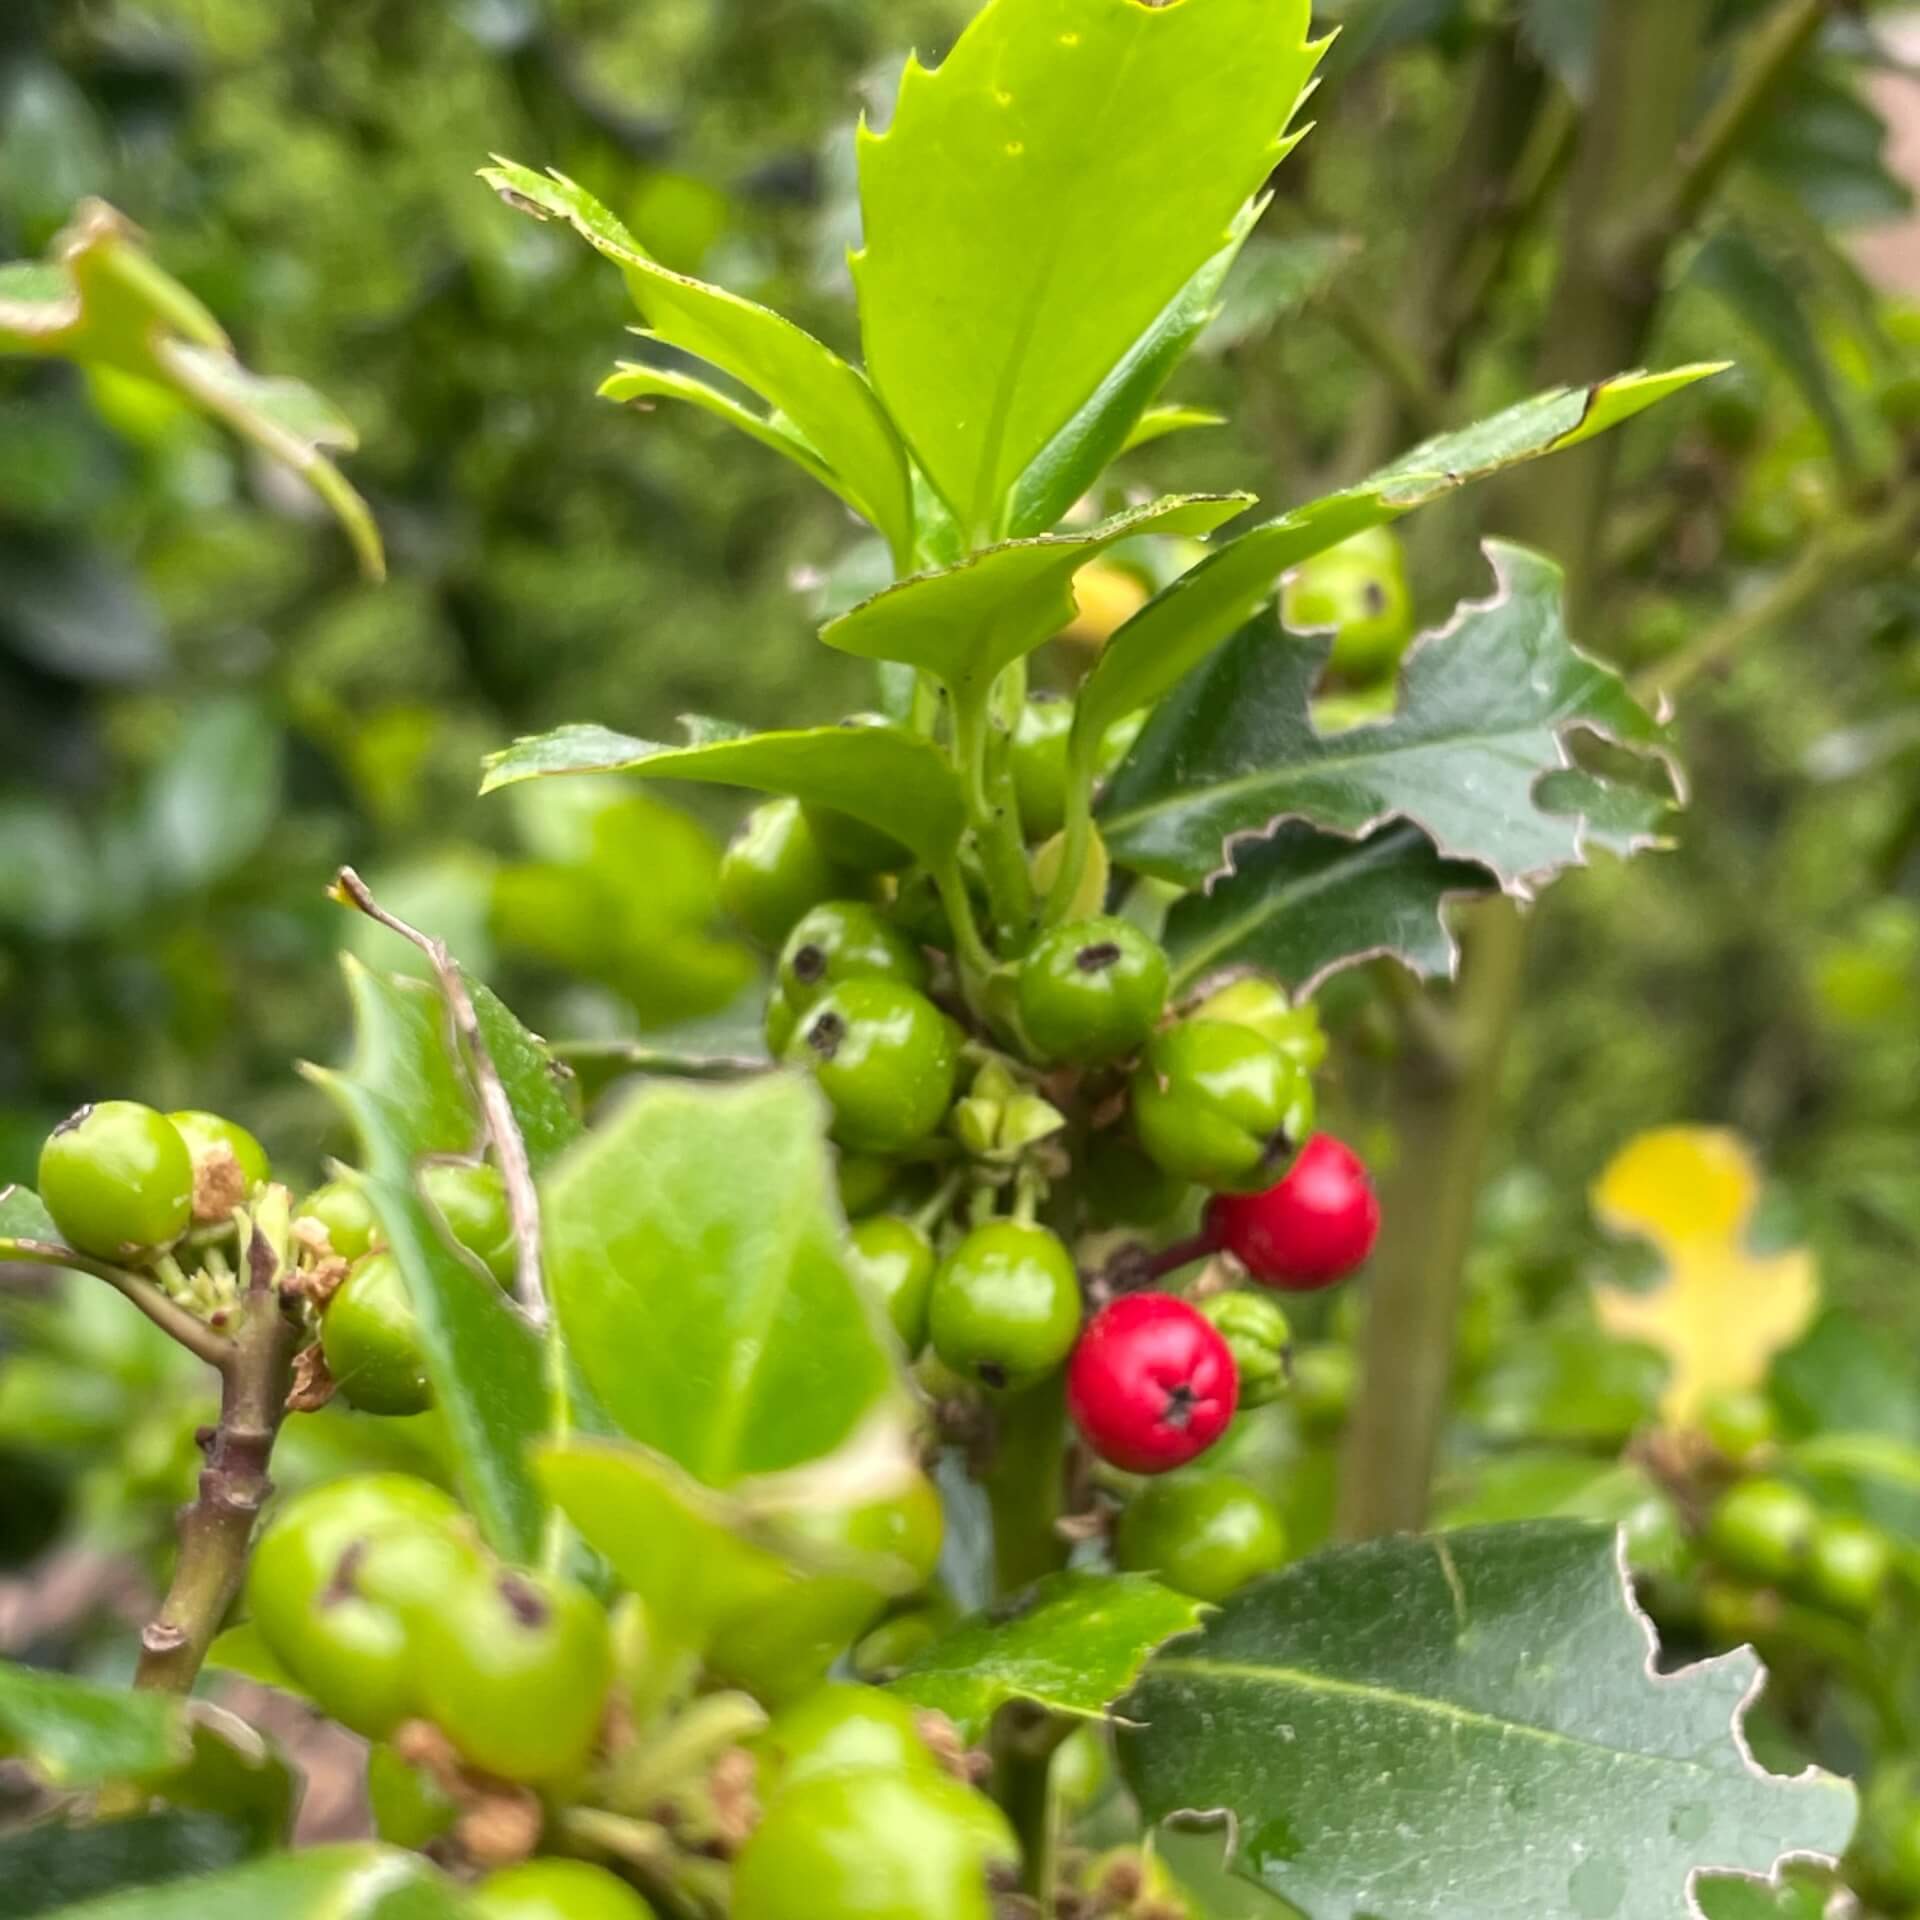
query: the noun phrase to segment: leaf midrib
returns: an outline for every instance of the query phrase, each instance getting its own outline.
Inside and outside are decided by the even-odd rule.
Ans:
[[[1163,1656],[1150,1669],[1147,1681],[1168,1673],[1252,1682],[1341,1698],[1358,1699],[1418,1716],[1493,1733],[1501,1737],[1516,1736],[1546,1745],[1569,1747],[1652,1766],[1678,1768],[1720,1779],[1728,1777],[1723,1770],[1700,1761],[1677,1756],[1640,1752],[1521,1721],[1509,1721],[1449,1702],[1364,1682],[1346,1680],[1289,1667]]]

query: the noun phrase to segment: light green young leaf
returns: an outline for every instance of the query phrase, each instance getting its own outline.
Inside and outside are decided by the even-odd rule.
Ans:
[[[1202,425],[1219,418],[1197,409],[1150,409],[1150,402],[1215,319],[1223,285],[1264,203],[1256,202],[1242,210],[1226,246],[1200,268],[1101,383],[1097,390],[1036,456],[1016,484],[1006,532],[1016,539],[1052,529],[1119,455],[1181,425]]]
[[[889,131],[859,137],[864,250],[853,258],[868,370],[890,414],[974,546],[1003,530],[1008,492],[1205,264],[1227,244],[1236,218],[1288,149],[1284,135],[1322,48],[1307,45],[1308,0],[1194,0],[1153,8],[1132,0],[990,0],[934,72],[909,61]]]
[[[1660,374],[1627,373],[1585,389],[1551,389],[1471,427],[1429,440],[1350,489],[1306,505],[1227,542],[1164,590],[1113,635],[1083,687],[1076,710],[1075,752],[1090,757],[1112,723],[1162,698],[1196,665],[1244,624],[1275,592],[1282,576],[1301,562],[1369,527],[1392,521],[1454,489],[1525,461],[1569,448],[1613,427],[1679,389],[1721,369],[1705,363]]]
[[[944,1713],[970,1742],[981,1737],[998,1708],[1010,1701],[1022,1699],[1064,1716],[1096,1720],[1137,1679],[1151,1654],[1171,1638],[1197,1628],[1209,1608],[1142,1575],[1069,1571],[1050,1575],[1024,1593],[959,1623],[918,1656],[891,1686],[915,1704]]]
[[[45,1783],[66,1791],[119,1781],[154,1780],[185,1765],[191,1755],[190,1731],[183,1705],[178,1699],[97,1684],[45,1670],[0,1662],[0,1755],[22,1758]]]
[[[597,390],[599,397],[647,409],[655,399],[676,399],[698,407],[731,425],[798,465],[821,485],[847,498],[838,476],[780,414],[759,414],[732,396],[687,373],[621,361]],[[859,512],[859,502],[849,498],[846,503]]]
[[[1128,451],[1180,433],[1226,425],[1229,417],[1216,409],[1185,405],[1170,404],[1150,408],[1139,417],[1126,439],[1122,451]]]
[[[537,218],[566,220],[596,249],[623,269],[636,303],[659,338],[714,365],[758,394],[833,474],[832,487],[885,536],[900,562],[913,550],[913,506],[908,460],[893,425],[860,372],[798,326],[772,310],[670,270],[653,259],[618,219],[586,190],[557,173],[542,175],[501,157],[480,175],[512,206]],[[768,421],[756,438],[781,430]]]
[[[1565,631],[1561,570],[1530,549],[1488,542],[1497,590],[1489,600],[1464,603],[1448,626],[1419,640],[1404,659],[1398,708],[1385,720],[1325,736],[1312,723],[1311,694],[1327,645],[1285,637],[1271,619],[1258,619],[1157,711],[1105,798],[1100,825],[1113,858],[1138,870],[1198,887],[1223,872],[1234,841],[1265,836],[1290,817],[1360,838],[1399,818],[1415,822],[1446,858],[1488,868],[1508,893],[1524,899],[1555,873],[1587,858],[1583,818],[1542,809],[1534,792],[1540,778],[1568,765],[1568,737],[1577,729],[1658,757],[1665,735],[1612,671],[1576,650]]]
[[[1194,1640],[1167,1650],[1120,1706],[1122,1766],[1148,1819],[1211,1814],[1224,1821],[1236,1871],[1322,1920],[1390,1914],[1399,1920],[1684,1920],[1697,1872],[1765,1874],[1788,1852],[1837,1853],[1852,1826],[1855,1796],[1844,1782],[1813,1771],[1792,1782],[1760,1771],[1739,1740],[1739,1719],[1760,1675],[1749,1650],[1665,1676],[1653,1672],[1651,1629],[1629,1600],[1613,1529],[1551,1520],[1332,1549],[1242,1590]]]
[[[317,1847],[279,1855],[213,1875],[131,1890],[60,1909],[50,1920],[408,1920],[458,1920],[466,1905],[454,1884],[416,1854],[372,1843]]]
[[[455,1483],[492,1547],[511,1560],[529,1562],[538,1551],[544,1506],[525,1451],[553,1422],[542,1343],[490,1275],[452,1248],[419,1190],[416,1177],[424,1160],[473,1154],[483,1136],[477,1108],[453,1056],[448,1014],[438,990],[422,981],[377,975],[350,957],[343,960],[355,1021],[354,1053],[344,1070],[306,1069],[348,1118],[360,1143],[365,1188],[402,1272],[419,1325],[428,1374],[449,1435]]]
[[[580,724],[522,740],[487,758],[483,794],[525,779],[559,774],[617,772],[746,787],[827,805],[892,835],[930,866],[953,852],[965,824],[965,804],[949,760],[931,741],[893,727],[850,726],[712,737],[704,727],[694,745],[674,747],[622,735],[596,725]]]
[[[1042,536],[983,549],[951,568],[916,575],[889,587],[828,624],[820,635],[828,644],[849,653],[907,663],[931,673],[946,685],[956,702],[991,685],[1001,671],[1068,625],[1075,613],[1074,576],[1088,562],[1117,542],[1149,532],[1192,535],[1210,531],[1245,508],[1251,495],[1171,496],[1113,517],[1083,534]]]
[[[61,1244],[63,1237],[34,1190],[23,1186],[11,1185],[0,1189],[0,1239],[30,1240],[44,1243]]]
[[[262,377],[243,367],[211,312],[146,254],[133,228],[104,202],[89,200],[55,241],[51,260],[0,267],[0,351],[58,357],[114,370],[171,388],[305,480],[330,508],[352,542],[364,571],[375,578],[385,571],[379,533],[366,504],[327,456],[326,449],[349,450],[357,443],[352,427],[326,400],[299,381]]]
[[[643,1087],[553,1169],[543,1186],[549,1285],[563,1331],[584,1375],[618,1429],[714,1488],[797,1468],[835,1454],[878,1423],[899,1422],[903,1406],[894,1352],[845,1260],[820,1100],[803,1079],[771,1075],[730,1088],[661,1083]]]

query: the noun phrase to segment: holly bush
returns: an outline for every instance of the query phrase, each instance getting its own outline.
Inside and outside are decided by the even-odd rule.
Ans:
[[[1599,847],[1625,857],[1663,836],[1685,789],[1665,708],[1573,640],[1587,588],[1537,544],[1488,539],[1453,615],[1418,640],[1396,522],[1587,443],[1722,369],[1712,361],[1553,386],[1437,432],[1272,518],[1244,491],[1143,494],[1109,471],[1135,449],[1206,423],[1161,392],[1216,321],[1324,57],[1304,0],[992,0],[932,68],[909,62],[885,128],[857,137],[859,364],[777,312],[673,267],[574,178],[497,157],[482,172],[510,212],[575,235],[619,271],[644,327],[608,398],[700,410],[783,458],[872,532],[819,638],[869,675],[862,709],[765,732],[695,714],[668,743],[577,720],[491,755],[484,790],[595,778],[711,784],[761,795],[712,882],[773,976],[753,1024],[548,1044],[439,938],[343,867],[337,903],[412,950],[410,971],[346,960],[356,1039],[344,1066],[307,1069],[353,1143],[322,1188],[278,1180],[269,1147],[221,1115],[103,1097],[46,1136],[35,1181],[0,1192],[0,1256],[116,1290],[219,1385],[165,1598],[144,1626],[131,1689],[24,1665],[0,1668],[0,1736],[40,1796],[0,1845],[0,1872],[31,1914],[898,1915],[1578,1916],[1807,1911],[1824,1903],[1857,1811],[1843,1780],[1755,1758],[1753,1652],[1665,1658],[1641,1596],[1686,1652],[1754,1638],[1858,1680],[1911,1626],[1916,1569],[1885,1531],[1816,1486],[1820,1457],[1782,1457],[1781,1391],[1708,1381],[1679,1331],[1703,1295],[1756,1307],[1758,1370],[1800,1330],[1805,1272],[1750,1248],[1751,1186],[1710,1156],[1693,1172],[1702,1215],[1676,1228],[1625,1172],[1596,1195],[1604,1220],[1665,1252],[1671,1293],[1597,1296],[1617,1340],[1509,1352],[1562,1389],[1606,1355],[1636,1413],[1637,1337],[1673,1362],[1658,1420],[1604,1493],[1480,1484],[1444,1531],[1321,1546],[1326,1520],[1271,1498],[1266,1461],[1342,1421],[1353,1356],[1323,1292],[1422,1229],[1321,1116],[1328,1048],[1312,989],[1392,955],[1414,976],[1450,970],[1452,906],[1527,901]],[[0,341],[196,407],[313,486],[371,573],[383,563],[374,518],[331,460],[345,426],[309,388],[249,371],[210,314],[99,204],[0,281]],[[192,1691],[207,1671],[293,1697],[363,1740],[377,1841],[288,1849],[292,1781],[267,1739]],[[636,810],[596,888],[525,889],[528,939],[570,908],[593,934],[672,857],[664,815]],[[1875,1773],[1851,1875],[1888,1912],[1920,1892],[1909,1772]],[[341,1410],[403,1438],[282,1495],[286,1455]],[[1041,649],[1079,625],[1100,642],[1077,677],[1041,668]],[[594,868],[592,828],[548,864]],[[586,939],[603,979],[634,962]]]

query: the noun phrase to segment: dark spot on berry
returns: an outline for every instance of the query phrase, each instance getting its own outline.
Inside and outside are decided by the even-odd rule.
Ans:
[[[502,1573],[497,1582],[497,1591],[517,1622],[522,1626],[531,1630],[545,1625],[549,1617],[549,1609],[544,1599],[535,1589],[512,1573]]]
[[[320,1594],[317,1603],[322,1608],[337,1606],[357,1596],[357,1572],[367,1552],[367,1542],[363,1539],[354,1539],[344,1548],[327,1584]]]
[[[1295,1143],[1287,1130],[1283,1127],[1270,1136],[1263,1149],[1260,1164],[1263,1169],[1273,1168],[1290,1158],[1296,1150]]]
[[[52,1130],[52,1137],[56,1137],[77,1129],[82,1126],[94,1110],[93,1104],[89,1103],[78,1108]]]
[[[1083,947],[1075,955],[1076,969],[1085,974],[1093,974],[1103,971],[1117,962],[1121,956],[1121,950],[1118,944],[1112,941],[1103,941]]]
[[[1064,703],[1068,696],[1056,689],[1041,689],[1030,694],[1029,699],[1031,705],[1048,705]]]
[[[1162,1417],[1163,1421],[1177,1430],[1185,1430],[1191,1420],[1196,1397],[1191,1386],[1184,1383],[1172,1387],[1167,1393],[1166,1404]]]
[[[792,971],[799,980],[810,983],[823,977],[827,970],[828,960],[825,951],[820,947],[811,943],[800,948],[792,958]]]
[[[1362,592],[1368,613],[1377,617],[1386,610],[1387,596],[1383,587],[1376,581],[1369,581]]]
[[[830,1011],[820,1014],[809,1026],[805,1035],[807,1044],[824,1062],[832,1062],[847,1036],[847,1022],[839,1015]]]
[[[994,1390],[1004,1390],[1008,1383],[1009,1376],[1006,1368],[998,1363],[986,1362],[977,1367],[978,1376],[984,1385]]]

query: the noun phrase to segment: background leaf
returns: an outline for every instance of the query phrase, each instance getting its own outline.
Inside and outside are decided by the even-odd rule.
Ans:
[[[6,1890],[8,1920],[33,1920],[34,1916],[63,1912],[126,1887],[150,1888],[240,1864],[255,1849],[245,1823],[216,1813],[165,1811],[102,1822],[42,1822],[0,1838],[0,1886]]]
[[[1021,1699],[1066,1716],[1096,1719],[1132,1684],[1152,1652],[1175,1635],[1191,1631],[1205,1615],[1207,1607],[1142,1575],[1068,1571],[1050,1575],[1024,1592],[960,1623],[919,1654],[892,1686],[920,1705],[946,1714],[969,1741],[980,1738],[999,1706]]]
[[[463,1904],[452,1884],[417,1855],[377,1845],[336,1845],[290,1853],[215,1875],[176,1882],[163,1888],[130,1891],[59,1910],[62,1920],[267,1920],[442,1920],[455,1920]]]
[[[0,1751],[20,1757],[48,1784],[68,1790],[133,1779],[153,1780],[183,1765],[190,1756],[191,1746],[184,1708],[177,1699],[104,1686],[52,1672],[0,1662]]]
[[[1655,1679],[1646,1624],[1629,1605],[1611,1529],[1550,1521],[1334,1549],[1248,1587],[1207,1624],[1203,1638],[1162,1654],[1123,1705],[1122,1764],[1149,1818],[1220,1808],[1237,1821],[1236,1869],[1321,1920],[1597,1920],[1681,1920],[1696,1867],[1764,1873],[1788,1850],[1838,1851],[1852,1826],[1853,1792],[1841,1781],[1816,1773],[1791,1782],[1760,1773],[1734,1739],[1735,1722],[1758,1671],[1748,1651]]]
[[[894,727],[827,727],[709,739],[678,748],[624,736],[597,725],[577,724],[522,741],[488,758],[483,793],[529,778],[578,772],[625,772],[648,778],[678,778],[790,794],[846,812],[894,836],[928,864],[936,864],[956,846],[965,820],[964,802],[949,760],[932,742]]]
[[[1281,137],[1320,53],[1306,44],[1306,0],[1211,0],[1211,5],[1150,8],[1105,0],[994,0],[968,26],[935,72],[909,62],[888,132],[860,136],[864,250],[853,259],[868,370],[891,416],[974,546],[994,536],[1008,491],[1205,263],[1226,244],[1235,218],[1285,152]],[[1230,65],[1241,82],[1222,92],[1217,76]]]
[[[1640,748],[1656,749],[1663,736],[1612,671],[1576,651],[1565,632],[1560,570],[1528,549],[1488,542],[1497,585],[1492,599],[1465,603],[1448,626],[1419,640],[1402,664],[1399,705],[1388,719],[1325,736],[1314,725],[1310,701],[1327,645],[1284,638],[1267,619],[1253,623],[1156,713],[1101,804],[1101,827],[1117,862],[1192,886],[1220,872],[1234,836],[1263,836],[1282,820],[1300,816],[1339,832],[1366,836],[1396,818],[1413,820],[1449,859],[1473,861],[1497,874],[1505,890],[1525,898],[1539,882],[1585,858],[1580,818],[1543,811],[1533,800],[1536,780],[1567,764],[1567,735],[1579,728]]]
[[[643,1087],[556,1168],[543,1189],[550,1289],[567,1341],[588,1382],[619,1429],[715,1488],[804,1465],[844,1447],[864,1425],[898,1406],[897,1360],[844,1260],[820,1101],[799,1078],[772,1075],[729,1089],[660,1084]]]

